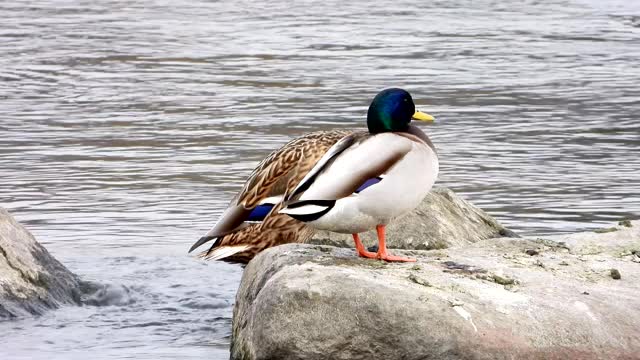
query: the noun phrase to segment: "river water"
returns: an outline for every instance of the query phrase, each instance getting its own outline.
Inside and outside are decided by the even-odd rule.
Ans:
[[[202,262],[186,256],[186,249],[213,223],[258,160],[289,139],[313,130],[362,127],[368,101],[383,87],[403,87],[411,91],[419,108],[436,116],[440,122],[426,128],[441,153],[440,185],[450,187],[521,234],[545,234],[592,229],[640,215],[640,2],[591,0],[493,1],[378,1],[270,1],[17,0],[0,3],[0,205],[11,211],[54,255],[80,276],[105,286],[101,296],[87,300],[95,306],[66,307],[40,317],[0,323],[0,359],[228,359],[232,306],[242,270],[238,265]]]

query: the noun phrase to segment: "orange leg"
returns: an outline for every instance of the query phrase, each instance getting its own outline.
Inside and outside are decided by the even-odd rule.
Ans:
[[[377,225],[376,227],[379,243],[377,255],[376,257],[379,259],[390,262],[416,262],[416,259],[397,256],[389,255],[387,251],[385,239],[385,225]]]
[[[357,233],[353,233],[355,234],[352,234],[356,247],[357,254],[361,257],[370,258],[376,258],[377,254],[372,252],[366,251]]]
[[[360,257],[369,258],[373,258],[382,260],[390,262],[415,262],[416,259],[401,257],[397,256],[389,255],[387,251],[385,239],[385,225],[378,225],[376,228],[379,242],[378,251],[377,253],[366,251],[357,233],[352,234],[355,244],[357,253]]]

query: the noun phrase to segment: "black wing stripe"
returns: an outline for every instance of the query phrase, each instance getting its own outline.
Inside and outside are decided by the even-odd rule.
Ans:
[[[357,138],[354,134],[350,134],[339,141],[333,146],[325,156],[328,156],[320,159],[316,165],[305,178],[294,190],[289,196],[288,194],[286,201],[288,201],[297,195],[307,190],[313,183],[317,177],[327,166],[331,164],[336,157],[352,145],[354,144]]]
[[[297,220],[304,222],[308,222],[316,220],[326,214],[335,206],[336,200],[306,200],[302,201],[296,202],[288,206],[288,208],[296,208],[301,207],[307,205],[315,205],[324,207],[326,208],[316,213],[306,214],[286,214]]]

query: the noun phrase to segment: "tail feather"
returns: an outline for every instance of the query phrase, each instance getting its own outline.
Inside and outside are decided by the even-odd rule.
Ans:
[[[216,236],[210,236],[206,235],[202,237],[197,241],[197,242],[193,244],[191,248],[189,249],[188,253],[190,253],[197,248],[202,245],[212,240],[214,240],[213,246],[214,245],[216,244],[217,238]]]
[[[251,247],[248,245],[237,245],[233,246],[223,246],[213,247],[206,251],[202,252],[199,256],[207,260],[218,260],[229,257],[238,253],[242,252],[246,250]]]

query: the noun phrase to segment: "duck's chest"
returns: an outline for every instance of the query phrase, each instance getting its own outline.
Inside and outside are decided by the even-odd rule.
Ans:
[[[356,195],[359,210],[373,217],[382,219],[395,217],[412,210],[417,207],[431,189],[437,178],[439,169],[438,157],[434,150],[422,143],[415,143],[413,149],[400,161],[382,176],[382,180],[375,185],[368,188]]]

